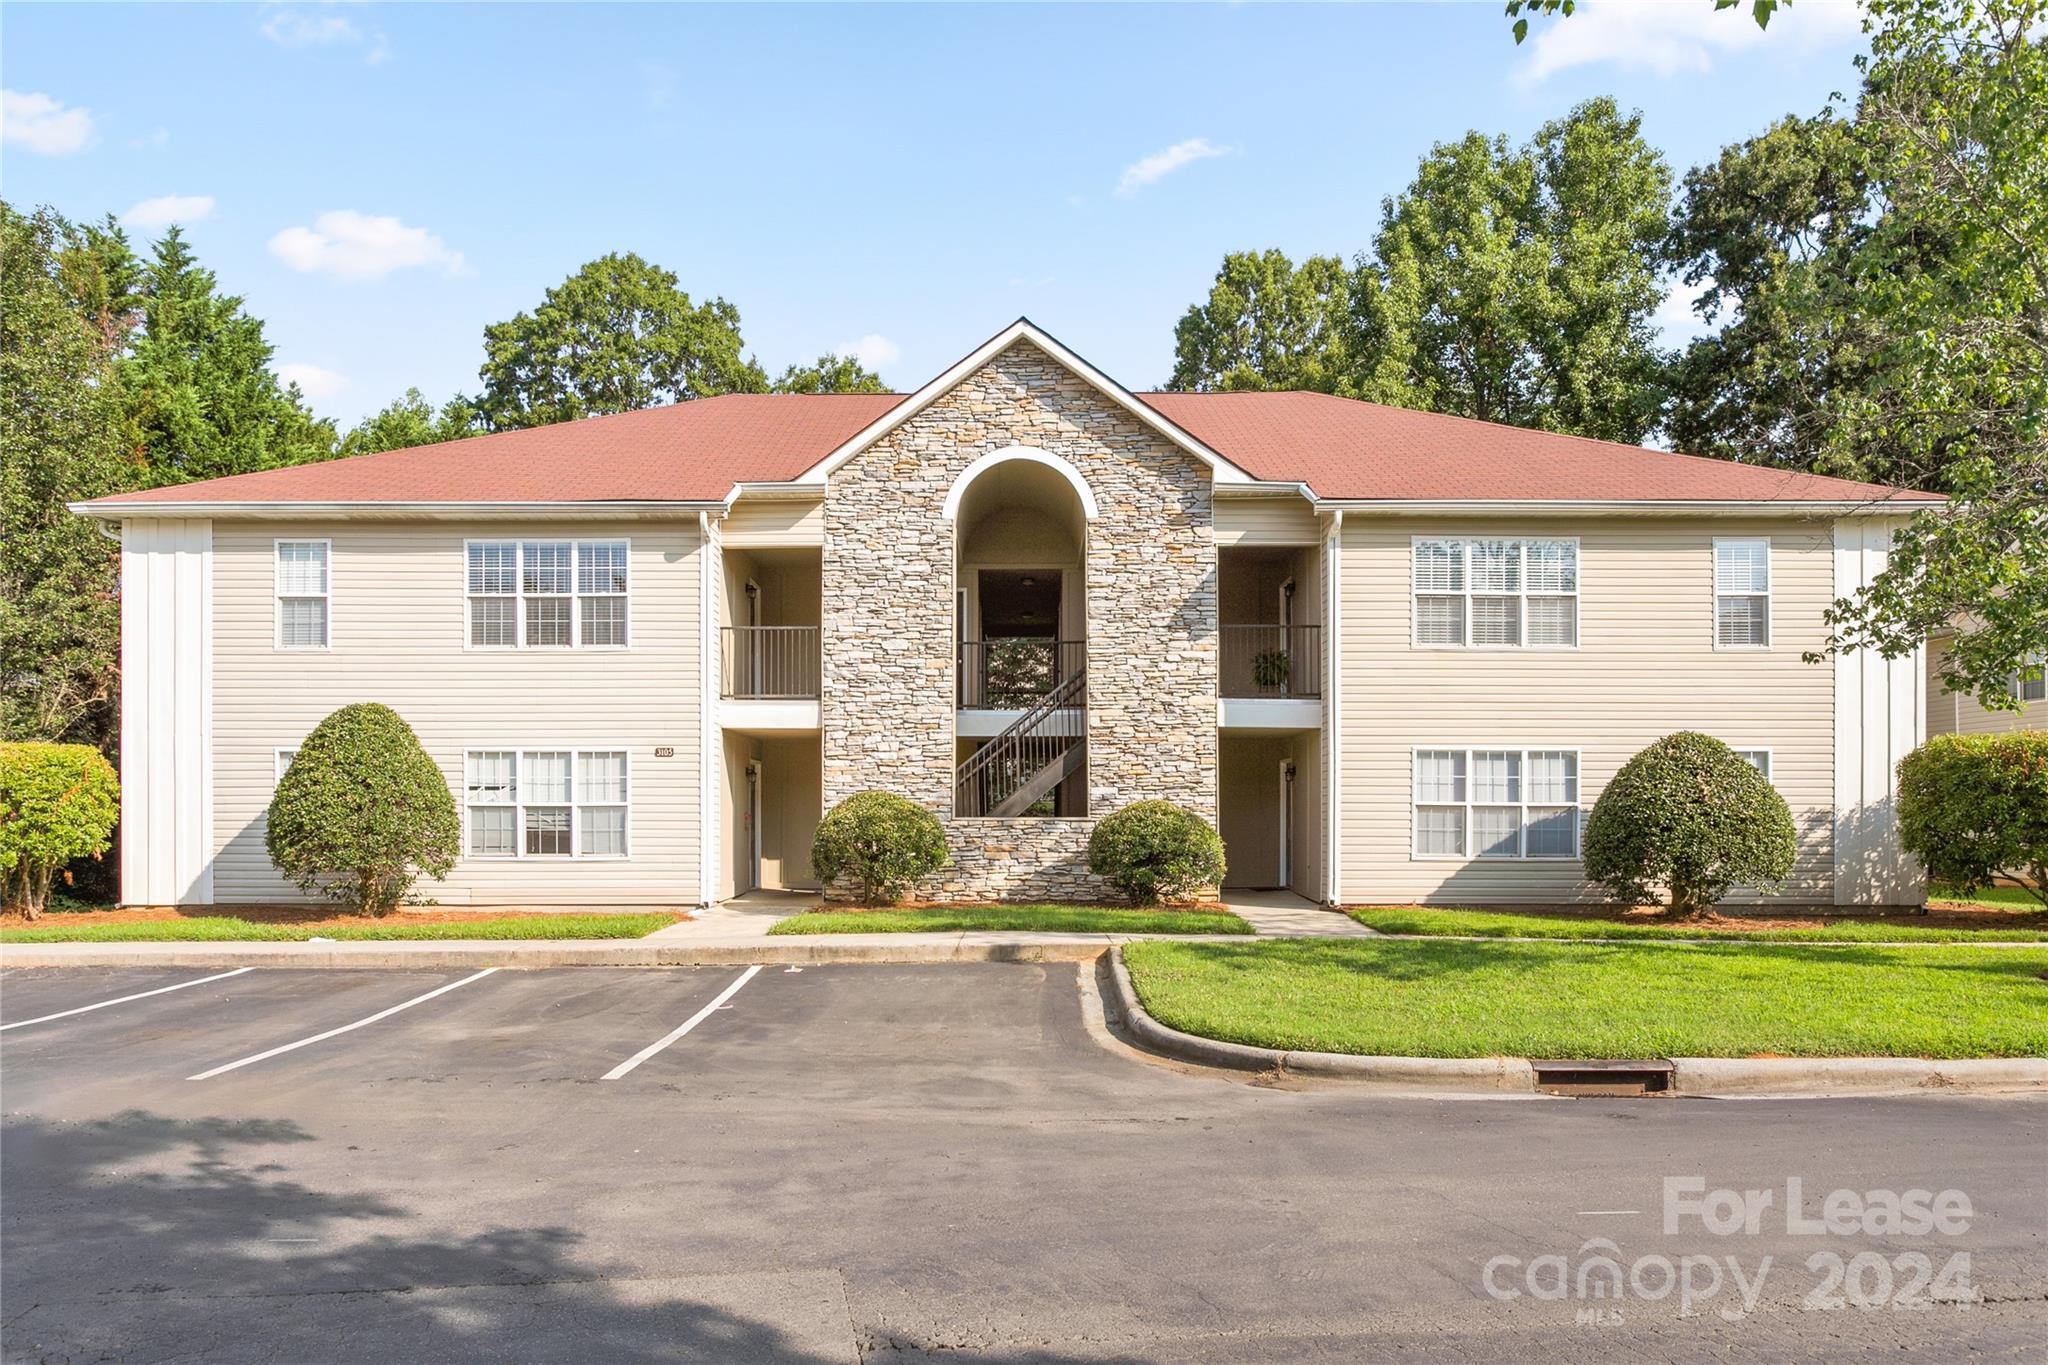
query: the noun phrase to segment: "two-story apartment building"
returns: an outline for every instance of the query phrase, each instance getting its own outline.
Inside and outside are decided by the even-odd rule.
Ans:
[[[1892,526],[1926,499],[1893,490],[1301,393],[1134,394],[1022,319],[911,395],[737,396],[113,497],[78,509],[119,524],[123,548],[123,897],[133,903],[268,902],[296,895],[266,860],[262,826],[274,783],[303,735],[341,704],[379,700],[404,715],[444,771],[464,815],[463,858],[433,894],[445,903],[695,903],[759,887],[813,886],[807,852],[820,812],[859,789],[884,788],[925,804],[945,821],[955,865],[925,893],[936,900],[1096,897],[1084,849],[1095,818],[1142,798],[1173,799],[1219,824],[1234,886],[1288,886],[1320,902],[1538,903],[1592,899],[1578,859],[1584,817],[1617,766],[1654,738],[1684,728],[1718,735],[1764,769],[1795,811],[1802,849],[1784,901],[1901,904],[1921,893],[1890,814],[1896,762],[1927,729],[1924,661],[1854,654],[1813,666],[1825,606],[1882,566]]]

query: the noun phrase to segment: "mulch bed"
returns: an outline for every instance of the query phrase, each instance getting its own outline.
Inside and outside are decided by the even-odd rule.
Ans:
[[[1624,911],[1578,906],[1529,906],[1471,907],[1557,919],[1596,922],[1655,924],[1734,932],[1821,927],[1839,921],[1981,931],[2048,928],[2048,918],[2038,911],[2014,910],[2009,907],[1934,901],[1925,914],[1857,914],[1849,910],[1801,914],[1777,912],[1770,915],[1710,912],[1691,918],[1672,918],[1660,906]],[[1422,906],[1347,907],[1430,910]]]
[[[377,922],[373,916],[337,913],[331,907],[237,905],[212,907],[153,906],[87,910],[48,909],[33,925],[39,928],[87,923],[97,924],[166,921],[195,918],[227,918],[262,923],[287,924],[310,928],[341,928]],[[402,907],[385,918],[390,921],[417,924],[470,922],[481,919],[556,917],[565,914],[586,913],[579,909],[533,909],[482,907],[462,911],[430,907]],[[669,907],[606,907],[601,913],[669,913],[676,922],[692,919],[688,913]],[[0,928],[27,928],[31,923],[17,913],[0,914]]]

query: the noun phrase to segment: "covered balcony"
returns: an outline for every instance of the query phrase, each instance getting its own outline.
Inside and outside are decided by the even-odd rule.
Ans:
[[[717,662],[721,724],[726,731],[760,737],[817,734],[821,688],[821,551],[811,547],[728,548],[723,555],[724,596]]]
[[[1219,549],[1219,687],[1224,725],[1278,731],[1319,728],[1324,670],[1320,551],[1315,545],[1252,545]]]

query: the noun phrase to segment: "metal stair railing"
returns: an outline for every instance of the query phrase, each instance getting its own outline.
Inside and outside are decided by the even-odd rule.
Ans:
[[[974,817],[986,816],[1050,764],[1058,762],[1068,750],[1085,741],[1085,734],[1040,733],[1057,711],[1080,705],[1085,695],[1085,667],[1037,699],[1029,709],[957,767],[955,815]]]

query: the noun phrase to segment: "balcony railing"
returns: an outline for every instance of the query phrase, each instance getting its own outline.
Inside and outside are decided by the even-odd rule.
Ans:
[[[1059,641],[1049,638],[1009,638],[961,642],[958,661],[958,706],[963,709],[1021,710],[1030,707],[1036,700],[1084,669],[1086,662],[1086,641]]]
[[[765,626],[761,627],[726,627],[722,629],[721,670],[721,697],[735,699],[810,700],[820,696],[820,626]]]
[[[1227,698],[1319,698],[1322,669],[1321,631],[1319,626],[1225,625],[1221,627],[1220,694]]]

